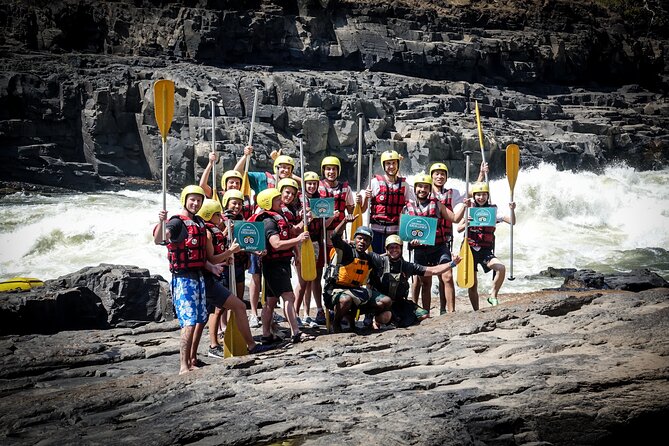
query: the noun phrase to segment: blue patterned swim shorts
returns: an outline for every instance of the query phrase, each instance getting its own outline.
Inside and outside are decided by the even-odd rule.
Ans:
[[[202,274],[177,275],[172,274],[171,289],[175,312],[181,327],[192,326],[198,323],[204,323],[208,320],[208,316],[206,304],[205,283],[204,278]]]

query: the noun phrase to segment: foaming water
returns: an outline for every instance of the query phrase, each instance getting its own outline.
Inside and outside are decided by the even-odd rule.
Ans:
[[[501,293],[524,292],[559,286],[563,280],[536,276],[547,267],[589,269],[603,272],[626,271],[636,268],[649,268],[669,280],[669,171],[639,172],[625,166],[609,167],[603,174],[563,172],[550,165],[546,164],[519,172],[514,191],[518,221],[513,230],[513,273],[517,280],[505,282]],[[53,195],[14,194],[0,199],[0,279],[16,276],[28,276],[49,279],[102,263],[133,265],[146,268],[152,273],[169,278],[165,247],[154,245],[151,233],[162,204],[161,192],[123,191],[116,193]],[[501,212],[508,212],[510,190],[506,179],[491,180],[491,198]],[[510,246],[510,228],[508,224],[498,224],[496,232],[496,254],[509,268]],[[179,212],[178,197],[168,195],[168,211],[172,214]],[[480,273],[480,289],[485,293],[490,288],[491,276]],[[451,179],[447,185],[464,191],[464,181]],[[462,237],[459,233],[453,246],[459,248]]]

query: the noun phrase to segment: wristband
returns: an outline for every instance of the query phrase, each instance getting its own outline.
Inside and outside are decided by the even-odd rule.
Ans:
[[[453,260],[452,262],[451,260],[450,265],[452,269],[456,267],[456,264]]]

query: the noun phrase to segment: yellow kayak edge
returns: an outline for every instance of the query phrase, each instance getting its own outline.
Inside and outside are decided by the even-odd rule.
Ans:
[[[24,291],[44,285],[44,282],[41,280],[36,278],[22,277],[16,277],[0,282],[0,292],[13,291]]]

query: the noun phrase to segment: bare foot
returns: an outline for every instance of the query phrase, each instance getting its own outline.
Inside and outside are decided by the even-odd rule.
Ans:
[[[187,373],[191,370],[187,369],[180,369],[179,375],[182,375]]]

